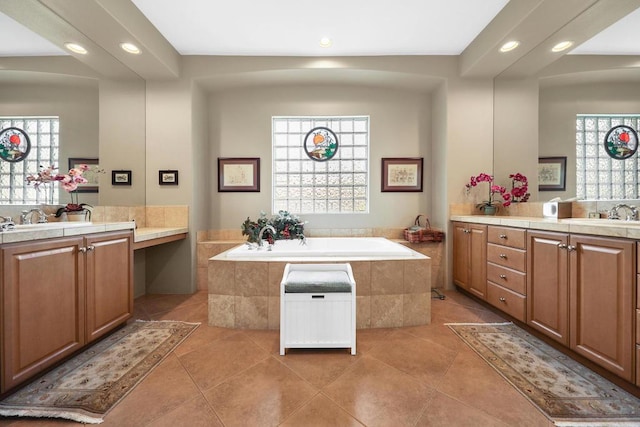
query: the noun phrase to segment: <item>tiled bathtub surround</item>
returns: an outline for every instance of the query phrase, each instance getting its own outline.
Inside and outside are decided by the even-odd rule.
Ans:
[[[431,258],[431,287],[444,289],[444,265],[443,260],[445,247],[444,242],[409,243],[403,239],[403,228],[375,228],[370,229],[309,229],[304,232],[309,237],[385,237],[405,245],[413,250]],[[242,236],[240,229],[233,229],[211,230],[197,232],[197,290],[208,290],[208,260],[213,257],[246,241],[246,236]]]
[[[374,328],[424,325],[430,323],[431,287],[429,259],[414,260],[372,261],[350,261],[357,285],[356,292],[357,328]],[[280,284],[286,262],[264,262],[209,260],[208,279],[209,325],[234,328],[265,329],[278,329],[280,320]]]

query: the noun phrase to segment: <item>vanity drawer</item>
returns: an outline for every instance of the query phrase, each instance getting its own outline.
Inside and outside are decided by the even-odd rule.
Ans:
[[[525,249],[526,241],[526,231],[522,229],[494,226],[490,226],[488,229],[487,239],[489,243],[493,243],[521,249]]]
[[[525,317],[526,297],[503,287],[490,282],[487,282],[487,294],[486,301],[515,318],[525,323]]]
[[[514,270],[489,262],[487,265],[487,279],[492,282],[499,285],[512,290],[521,294],[526,294],[526,274],[522,272]]]
[[[526,272],[526,252],[520,249],[516,249],[490,243],[487,246],[487,261],[503,266],[523,272]]]

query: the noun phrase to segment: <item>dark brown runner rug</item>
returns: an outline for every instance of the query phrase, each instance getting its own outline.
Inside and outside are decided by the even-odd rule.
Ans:
[[[552,420],[558,426],[640,426],[640,400],[512,323],[504,324],[452,324],[448,325],[456,334],[502,376]]]
[[[198,324],[173,321],[146,322],[137,321],[129,324],[18,391],[0,402],[0,416],[13,416],[63,418],[84,423],[102,423],[104,415],[132,390],[175,348],[197,328]]]

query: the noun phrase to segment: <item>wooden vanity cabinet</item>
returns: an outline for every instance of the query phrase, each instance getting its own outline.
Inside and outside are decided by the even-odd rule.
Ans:
[[[605,238],[581,235],[571,235],[569,242],[569,300],[570,348],[579,354],[621,377],[631,382],[635,380],[633,367],[634,344],[633,326],[635,310],[635,300],[634,296],[636,271],[635,260],[635,242],[625,239]]]
[[[86,339],[88,343],[102,336],[127,320],[133,315],[133,244],[130,232],[111,232],[87,236],[85,241],[86,253]]]
[[[79,350],[88,343],[111,330],[131,317],[133,310],[132,250],[131,231],[92,234],[85,236],[59,238],[8,244],[2,245],[2,291],[0,295],[0,305],[2,309],[0,336],[0,363],[1,369],[0,394],[15,387]]]
[[[633,326],[635,310],[634,290],[636,273],[635,260],[635,244],[632,240],[598,237],[583,235],[529,230],[528,235],[527,324],[538,331],[570,348],[577,353],[628,381],[634,381],[634,343]]]
[[[491,304],[513,317],[521,321],[525,322],[526,304],[526,230],[512,227],[488,226],[487,262],[487,301]]]
[[[85,344],[85,279],[82,259],[78,257],[78,251],[83,243],[83,237],[75,237],[4,245],[2,251],[3,272],[2,301],[2,376],[0,384],[1,393],[21,383],[78,350]]]
[[[569,347],[569,325],[568,284],[569,276],[567,247],[569,243],[569,235],[565,233],[549,232],[531,230],[527,231],[527,252],[528,264],[527,287],[527,324],[540,332],[564,345]]]
[[[453,222],[453,279],[454,283],[482,299],[486,299],[487,283],[487,272],[486,268],[487,246],[487,225]]]

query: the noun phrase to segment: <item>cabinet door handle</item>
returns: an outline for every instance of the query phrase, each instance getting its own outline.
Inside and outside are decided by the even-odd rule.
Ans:
[[[502,259],[507,259],[507,255],[505,254],[499,254],[499,257]]]
[[[78,248],[79,252],[84,253],[85,253],[87,252],[87,248],[85,247],[80,247]]]
[[[569,246],[568,244],[567,249],[569,252],[576,250],[576,246],[570,245]]]
[[[561,243],[556,246],[560,249],[566,249],[567,247],[567,245],[562,243]]]
[[[507,235],[505,234],[500,234],[499,237],[501,239],[507,239]]]
[[[505,279],[508,277],[504,274],[500,274],[499,278],[500,277],[501,279]]]
[[[506,303],[506,298],[502,297],[500,297],[499,300],[501,302]]]
[[[472,232],[468,229],[464,229],[464,233],[470,234],[468,233]]]
[[[95,250],[95,246],[94,245],[90,245],[87,247],[87,251],[91,251]]]

